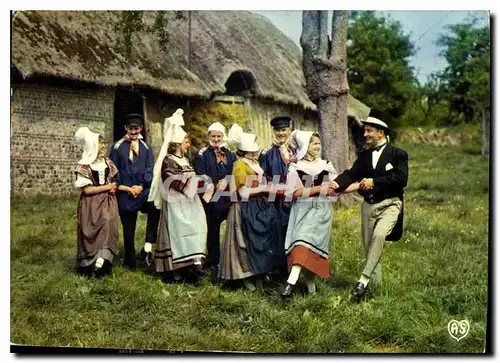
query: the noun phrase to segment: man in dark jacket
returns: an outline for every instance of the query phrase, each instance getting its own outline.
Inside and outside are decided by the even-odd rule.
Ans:
[[[123,228],[124,250],[124,264],[131,269],[136,269],[135,238],[136,224],[139,210],[147,215],[147,220],[145,244],[141,252],[141,258],[149,265],[152,259],[152,246],[156,241],[160,210],[156,209],[152,202],[148,202],[148,197],[153,175],[154,161],[153,152],[142,139],[141,133],[144,122],[143,117],[138,114],[128,114],[123,120],[127,134],[115,144],[111,151],[110,159],[114,162],[118,170],[117,184],[129,187],[127,192],[118,192],[117,196],[120,216]]]
[[[226,176],[231,175],[234,163],[237,159],[235,154],[225,147],[225,128],[220,122],[215,122],[208,127],[208,139],[210,146],[202,148],[196,155],[194,161],[194,168],[198,176],[208,176],[213,184],[218,188],[220,182],[223,182]],[[217,202],[207,202],[201,199],[206,213],[208,231],[207,238],[207,243],[208,257],[205,266],[210,269],[217,270],[219,264],[220,246],[220,227],[222,222],[227,219],[229,210],[230,200],[221,197]]]
[[[359,193],[365,198],[362,207],[362,232],[366,262],[365,267],[359,280],[353,288],[353,295],[358,297],[362,296],[369,281],[376,283],[381,283],[381,259],[383,248],[387,241],[396,241],[401,239],[403,215],[403,189],[407,186],[408,174],[408,154],[403,150],[388,144],[388,127],[386,123],[374,117],[369,117],[364,123],[364,138],[365,150],[360,153],[352,168],[343,172],[335,180],[340,187],[335,190],[342,191],[352,183],[361,181]]]
[[[273,182],[285,183],[289,166],[295,160],[296,148],[290,144],[290,138],[292,131],[292,119],[288,116],[279,116],[272,119],[270,123],[273,129],[274,137],[273,144],[263,150],[259,158],[259,162],[264,172],[264,176],[268,182]],[[291,208],[291,204],[284,201],[283,195],[277,195],[274,203],[280,215],[280,227],[278,231],[278,239],[279,239],[275,272],[283,278],[287,277],[288,273],[284,246]]]

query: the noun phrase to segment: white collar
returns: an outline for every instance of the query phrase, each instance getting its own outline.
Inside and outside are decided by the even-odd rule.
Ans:
[[[265,173],[258,162],[254,163],[251,163],[250,160],[244,157],[240,158],[240,160],[241,160],[246,164],[254,171],[260,176],[261,176]]]
[[[310,175],[316,175],[320,173],[327,168],[327,161],[321,158],[318,158],[311,162],[302,159],[295,163],[295,167],[298,171],[299,170],[303,171]]]
[[[377,153],[381,153],[385,148],[387,146],[387,142],[385,141],[381,143],[376,146],[375,148],[380,147],[380,149],[378,150],[373,150],[374,154],[375,152]]]

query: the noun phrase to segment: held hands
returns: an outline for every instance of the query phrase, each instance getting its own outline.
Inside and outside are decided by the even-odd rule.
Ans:
[[[363,178],[359,185],[359,189],[364,190],[370,190],[374,188],[373,178]]]
[[[143,191],[143,187],[139,185],[135,185],[130,188],[129,189],[128,194],[134,197],[135,198]]]
[[[115,193],[118,187],[117,187],[116,183],[112,183],[110,184],[109,185],[109,192],[111,195],[115,195]]]
[[[327,195],[330,196],[334,195],[336,193],[335,189],[336,189],[340,186],[334,181],[332,181],[328,183],[328,190]]]
[[[275,194],[276,196],[280,196],[285,194],[285,190],[283,189],[282,185],[278,184],[268,183],[263,187],[262,192],[270,194]]]
[[[140,186],[131,186],[133,187],[125,186],[121,186],[122,189],[121,189],[134,198],[135,198],[139,195],[142,190],[142,187]]]

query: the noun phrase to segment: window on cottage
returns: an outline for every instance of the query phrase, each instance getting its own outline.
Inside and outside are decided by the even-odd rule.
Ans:
[[[252,73],[248,71],[235,71],[230,75],[225,84],[226,89],[225,94],[227,95],[240,96],[244,96],[246,97],[251,95],[255,92],[256,88],[256,80]]]

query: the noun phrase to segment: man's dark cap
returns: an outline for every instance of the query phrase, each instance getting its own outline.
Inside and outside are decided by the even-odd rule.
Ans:
[[[144,124],[144,120],[142,115],[138,114],[129,114],[125,116],[123,120],[123,124],[126,126],[143,126]]]
[[[280,116],[273,118],[270,122],[271,126],[275,129],[279,129],[289,127],[292,119],[288,116]]]

